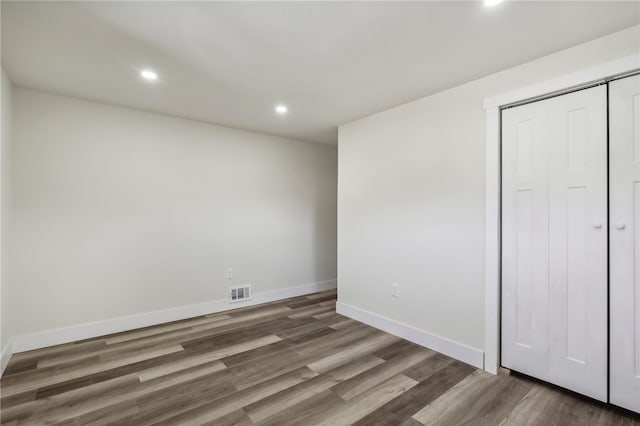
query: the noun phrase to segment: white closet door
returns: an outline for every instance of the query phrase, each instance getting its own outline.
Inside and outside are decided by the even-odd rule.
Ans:
[[[606,87],[601,86],[505,110],[502,116],[503,129],[502,294],[502,365],[542,379],[601,400],[606,400],[607,386],[607,238]]]
[[[607,215],[607,112],[606,87],[604,85],[549,99],[550,170],[549,287],[550,296],[549,301],[549,373],[551,382],[602,401],[607,401],[607,288],[608,284],[607,253],[608,230]]]
[[[548,256],[548,136],[547,109],[538,102],[502,111],[502,298],[502,365],[548,381]]]
[[[640,75],[610,82],[610,174],[611,196],[610,202],[611,214],[611,271],[610,294],[611,305],[610,324],[611,329],[610,354],[610,402],[628,409],[640,412]]]

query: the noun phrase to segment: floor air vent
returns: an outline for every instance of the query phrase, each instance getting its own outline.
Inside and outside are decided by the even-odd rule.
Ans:
[[[239,287],[230,287],[230,303],[233,303],[248,300],[251,298],[251,285]]]

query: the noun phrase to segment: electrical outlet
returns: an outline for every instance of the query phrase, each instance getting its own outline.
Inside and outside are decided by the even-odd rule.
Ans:
[[[227,268],[226,271],[225,275],[225,279],[233,279],[233,272],[232,268]]]
[[[397,283],[392,283],[391,286],[391,295],[394,297],[398,297],[399,293],[398,295],[399,284]]]

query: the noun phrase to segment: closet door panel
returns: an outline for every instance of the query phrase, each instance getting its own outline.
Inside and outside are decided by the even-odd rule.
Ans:
[[[610,176],[611,196],[610,200],[611,238],[611,268],[610,297],[611,303],[610,326],[611,330],[610,353],[610,402],[628,409],[640,412],[640,75],[619,80],[610,83],[609,101],[610,127]]]
[[[606,86],[599,86],[554,98],[548,100],[550,137],[549,194],[550,199],[549,224],[549,271],[550,281],[549,316],[549,351],[550,381],[575,391],[603,401],[607,399],[607,179],[607,135]]]
[[[604,401],[607,397],[607,142],[606,86],[600,86],[504,110],[502,118],[502,365]]]
[[[542,379],[548,379],[548,268],[548,156],[547,113],[538,103],[503,111],[503,144],[502,223],[503,229],[502,258],[502,365]]]

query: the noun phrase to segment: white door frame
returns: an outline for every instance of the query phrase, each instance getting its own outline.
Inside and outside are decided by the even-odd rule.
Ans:
[[[483,104],[486,114],[485,181],[485,312],[484,369],[488,372],[496,374],[500,365],[500,265],[501,237],[500,214],[501,196],[500,192],[501,152],[501,132],[500,107],[522,101],[550,95],[593,83],[618,75],[640,69],[640,55],[632,55],[617,60],[608,62],[557,78],[484,99]]]

